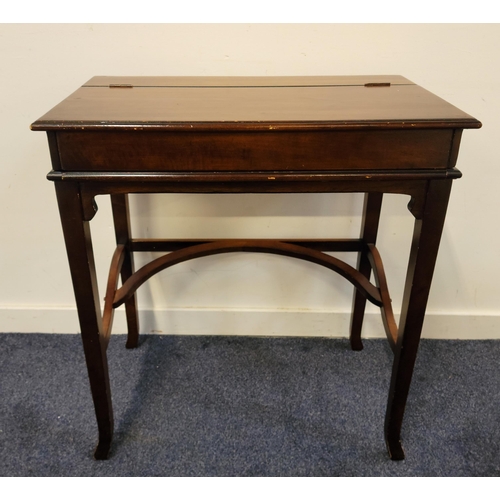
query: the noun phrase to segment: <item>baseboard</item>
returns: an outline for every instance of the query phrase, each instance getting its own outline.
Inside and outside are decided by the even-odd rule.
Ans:
[[[208,308],[176,308],[178,309],[144,310],[140,313],[141,333],[186,335],[239,335],[262,336],[309,336],[348,337],[350,313],[321,310],[222,309]],[[0,307],[0,332],[36,333],[79,333],[76,309],[69,307],[10,307]],[[426,318],[423,331],[423,338],[448,339],[500,339],[500,315],[470,315],[438,314],[430,312]],[[362,336],[366,338],[383,338],[384,334],[380,313],[366,313]],[[113,333],[122,334],[126,332],[125,314],[122,308],[116,311]]]

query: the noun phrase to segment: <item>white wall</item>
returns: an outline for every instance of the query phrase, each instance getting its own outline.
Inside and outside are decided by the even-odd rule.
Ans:
[[[500,238],[498,221],[500,174],[499,132],[500,128],[500,25],[414,24],[313,24],[289,25],[201,24],[125,25],[115,24],[0,24],[1,153],[0,208],[1,239],[0,254],[0,332],[74,332],[79,331],[53,187],[44,176],[51,169],[45,135],[29,131],[29,125],[93,75],[269,75],[400,74],[423,86],[482,121],[483,129],[464,132],[458,165],[465,177],[455,182],[424,328],[424,336],[447,338],[500,338]],[[270,255],[229,254],[191,261],[163,272],[140,290],[143,331],[170,333],[244,334],[347,335],[352,288],[334,274],[308,263]],[[246,195],[242,197],[197,195],[153,195],[133,197],[136,236],[167,237],[358,237],[361,195]],[[387,195],[383,209],[380,244],[396,311],[400,304],[413,220],[406,208],[407,198]],[[100,283],[104,286],[113,245],[109,201],[98,198],[100,210],[92,224]],[[365,334],[382,336],[381,323],[376,309],[371,307]],[[118,315],[114,332],[124,331],[122,316]]]

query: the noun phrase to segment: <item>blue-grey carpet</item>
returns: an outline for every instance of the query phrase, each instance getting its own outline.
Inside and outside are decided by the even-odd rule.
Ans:
[[[316,338],[278,338],[143,336],[138,350],[125,350],[125,336],[113,336],[108,352],[115,417],[115,437],[110,460],[97,462],[91,458],[96,441],[96,425],[79,335],[0,334],[0,476],[500,476],[500,341],[422,341],[404,421],[403,441],[407,459],[399,463],[389,460],[382,435],[392,356],[385,340],[366,340],[363,352],[350,351],[347,340]]]

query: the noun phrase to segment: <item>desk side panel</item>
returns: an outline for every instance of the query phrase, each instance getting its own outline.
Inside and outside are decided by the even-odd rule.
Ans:
[[[448,169],[453,136],[453,129],[425,129],[420,130],[296,131],[208,132],[100,131],[62,131],[57,133],[62,170],[69,171],[169,171],[178,172],[257,171],[329,171],[405,169]]]

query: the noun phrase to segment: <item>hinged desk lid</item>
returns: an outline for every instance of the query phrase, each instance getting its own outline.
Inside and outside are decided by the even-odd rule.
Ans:
[[[33,130],[137,129],[190,130],[223,129],[246,130],[324,128],[350,129],[355,128],[480,128],[480,122],[452,105],[401,76],[388,75],[360,76],[257,77],[94,77],[32,125]]]

